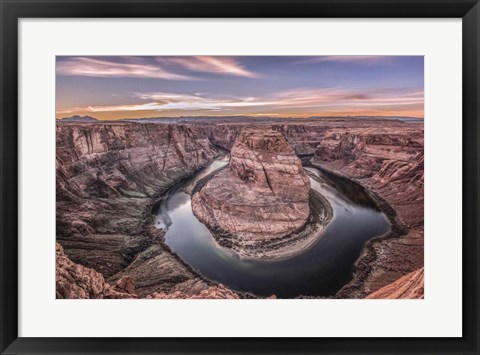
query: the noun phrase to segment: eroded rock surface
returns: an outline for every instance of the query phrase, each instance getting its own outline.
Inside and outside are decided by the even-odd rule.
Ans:
[[[205,289],[195,294],[178,291],[172,292],[171,293],[159,292],[152,294],[146,297],[152,299],[183,299],[187,298],[192,299],[240,299],[239,295],[235,292],[227,288],[220,284],[221,285],[216,286],[212,286]]]
[[[331,122],[327,125],[313,122],[303,123],[290,122],[287,124],[272,123],[256,124],[240,122],[241,123],[218,123],[214,125],[207,125],[205,131],[212,143],[226,150],[230,150],[242,129],[247,128],[256,127],[260,129],[267,125],[276,131],[282,132],[288,143],[294,148],[296,155],[313,155],[316,148],[328,129],[332,127],[331,125],[337,125],[337,122],[333,123]]]
[[[219,172],[198,192],[192,198],[192,210],[198,218],[212,229],[222,234],[231,235],[232,243],[241,251],[241,246],[272,239],[283,237],[302,228],[307,221],[310,213],[309,202],[310,181],[305,173],[301,163],[282,133],[268,129],[244,128],[231,149],[230,161],[227,168]]]
[[[112,285],[107,282],[102,274],[92,269],[73,262],[66,256],[62,246],[56,243],[56,295],[57,299],[126,299],[139,298],[172,299],[183,299],[187,298],[198,299],[236,299],[243,298],[237,292],[230,290],[219,284],[207,284],[203,281],[191,279],[187,281],[177,283],[173,288],[165,287],[164,291],[149,293],[143,292],[137,295],[135,283],[130,276],[122,276],[116,283]]]
[[[210,163],[218,154],[202,130],[188,125],[121,123],[77,123],[57,123],[56,152],[57,241],[65,248],[65,253],[72,261],[99,273],[112,284],[127,276],[134,282],[137,293],[141,296],[158,291],[167,291],[180,283],[190,280],[201,282],[200,278],[172,254],[162,241],[163,233],[153,227],[150,212],[154,197],[159,195],[181,179]],[[94,286],[92,296],[100,296],[101,288]],[[146,274],[145,265],[149,265],[153,268]],[[132,287],[127,283],[123,286],[127,292]]]
[[[391,220],[395,221],[392,238],[377,239],[369,242],[357,265],[356,278],[339,292],[338,297],[363,297],[413,271],[423,267],[424,245],[424,139],[423,124],[396,122],[382,122],[382,126],[368,123],[362,125],[354,121],[351,127],[329,129],[317,148],[312,161],[322,167],[358,181],[388,203],[387,212]]]
[[[56,298],[61,299],[91,299],[114,298],[135,298],[136,296],[131,284],[127,290],[120,287],[116,289],[108,284],[102,274],[94,270],[72,262],[65,254],[61,245],[56,242]],[[124,279],[121,285],[127,285],[128,279]]]
[[[366,297],[368,299],[424,299],[424,268],[421,268],[404,276],[392,283],[374,292]]]

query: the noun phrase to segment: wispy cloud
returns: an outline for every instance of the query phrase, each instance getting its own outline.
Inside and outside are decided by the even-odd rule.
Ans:
[[[305,88],[297,88],[281,92],[273,95],[275,105],[279,107],[316,107],[339,106],[349,106],[353,107],[366,106],[402,105],[423,104],[424,97],[423,90],[400,90],[394,89],[372,90],[373,89],[356,90],[339,87],[335,88],[321,88],[317,89]]]
[[[73,57],[57,63],[56,69],[57,75],[74,76],[105,77],[125,77],[152,78],[172,80],[192,80],[195,78],[188,76],[179,74],[168,71],[156,65],[140,63],[121,63],[109,60],[86,57]]]
[[[218,56],[217,57],[207,56],[170,57],[166,56],[167,57],[157,57],[157,61],[162,64],[178,66],[191,71],[238,76],[250,78],[258,78],[260,75],[245,68],[245,66],[241,64],[239,60],[234,58]]]
[[[196,95],[159,92],[157,93],[137,93],[132,96],[149,102],[144,103],[127,105],[95,106],[90,106],[86,109],[91,112],[126,111],[148,111],[152,110],[161,111],[169,111],[173,110],[178,111],[193,110],[206,111],[217,111],[232,108],[249,107],[269,105],[269,102],[262,102],[253,98],[221,97],[212,97]]]
[[[342,110],[346,112],[362,110],[380,110],[384,108],[395,109],[401,111],[403,107],[423,108],[423,90],[365,90],[361,93],[355,90],[338,87],[339,88],[298,88],[256,97],[217,96],[204,93],[194,95],[186,94],[160,92],[150,93],[135,93],[131,99],[146,101],[146,102],[123,105],[95,106],[89,106],[83,110],[88,112],[135,111],[179,112],[186,111],[196,112],[207,111],[213,112],[224,111],[231,113],[248,113],[272,115],[295,110],[299,112],[327,112],[333,110]]]
[[[316,56],[303,59],[295,62],[297,64],[319,63],[328,62],[346,63],[364,65],[374,65],[390,63],[394,60],[395,56],[373,56],[375,55],[367,56],[362,56],[344,55],[342,56]]]

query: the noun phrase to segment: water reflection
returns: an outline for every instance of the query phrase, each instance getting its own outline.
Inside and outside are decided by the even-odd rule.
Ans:
[[[220,282],[236,290],[250,292],[264,296],[275,294],[279,297],[294,297],[300,295],[309,295],[326,296],[334,294],[351,279],[354,263],[360,254],[366,241],[389,230],[390,225],[387,219],[365,192],[362,187],[346,179],[340,179],[333,175],[326,174],[315,168],[305,168],[317,177],[311,179],[312,188],[328,199],[333,209],[333,218],[326,228],[322,237],[306,250],[294,256],[277,260],[262,260],[242,257],[228,249],[220,247],[216,244],[208,228],[199,221],[192,212],[190,195],[185,190],[201,178],[227,164],[227,157],[215,161],[208,167],[199,172],[192,178],[179,184],[171,190],[160,204],[155,221],[155,225],[166,230],[166,242],[171,248],[177,254],[194,269],[210,280]]]

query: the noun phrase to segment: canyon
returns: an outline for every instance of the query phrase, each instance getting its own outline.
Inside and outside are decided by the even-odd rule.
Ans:
[[[320,222],[311,220],[312,198],[308,172],[301,166],[312,166],[331,174],[346,178],[362,187],[384,212],[391,224],[391,230],[368,241],[358,257],[350,280],[334,294],[327,296],[337,298],[354,298],[423,297],[423,292],[418,291],[423,285],[423,271],[408,277],[412,273],[423,268],[423,122],[413,123],[375,118],[323,118],[245,122],[202,121],[184,124],[117,122],[58,122],[56,147],[57,201],[57,298],[254,298],[259,296],[246,292],[236,291],[203,276],[176,254],[165,241],[165,230],[154,227],[154,207],[166,198],[170,189],[225,154],[230,154],[229,165],[203,178],[192,189],[192,209],[197,218],[210,228],[219,244],[247,257],[278,257],[303,250],[313,242],[294,235],[310,228],[309,235],[318,235],[332,217],[328,212],[328,203],[316,196],[317,208],[324,209],[324,217]],[[293,242],[275,244],[286,237],[294,237]]]

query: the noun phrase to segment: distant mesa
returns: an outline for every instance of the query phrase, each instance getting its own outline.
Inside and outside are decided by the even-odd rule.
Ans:
[[[382,120],[401,121],[411,123],[423,123],[423,118],[408,117],[400,116],[314,116],[299,118],[284,116],[196,116],[160,117],[125,118],[121,118],[105,120],[99,120],[94,117],[74,115],[74,116],[57,119],[58,123],[92,123],[99,122],[104,123],[111,122],[150,123],[162,124],[177,123],[189,124],[196,123],[208,124],[215,123],[233,123],[237,124],[241,123],[276,124],[282,124],[294,122],[300,123],[305,122],[330,119],[337,120]]]
[[[99,121],[95,118],[90,116],[83,116],[75,115],[73,116],[61,118],[61,119],[57,121],[64,122],[97,122]]]

